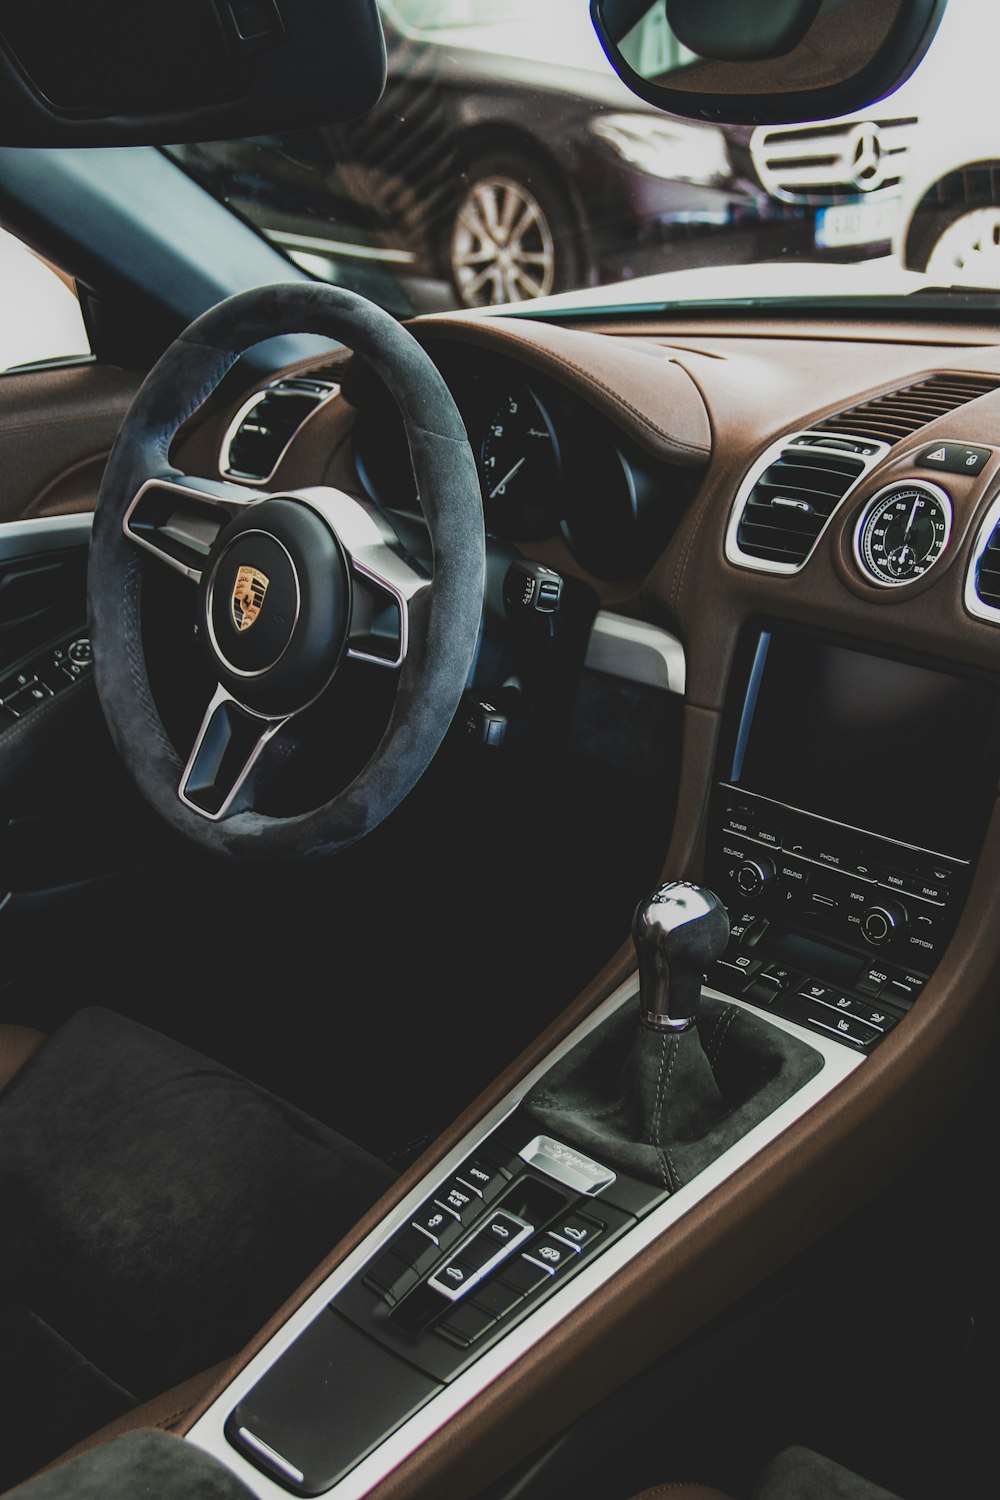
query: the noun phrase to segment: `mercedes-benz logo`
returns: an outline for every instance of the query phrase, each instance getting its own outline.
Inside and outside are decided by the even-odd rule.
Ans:
[[[880,186],[884,180],[883,151],[879,127],[872,123],[862,123],[852,133],[847,144],[847,157],[851,181],[862,191],[872,191]]]

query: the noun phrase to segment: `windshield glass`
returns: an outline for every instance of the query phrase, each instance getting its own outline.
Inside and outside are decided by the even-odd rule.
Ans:
[[[879,296],[930,288],[1000,288],[1000,132],[991,109],[968,106],[992,98],[993,45],[1000,23],[996,0],[950,0],[937,36],[919,67],[895,92],[857,114],[787,126],[735,126],[681,120],[641,100],[616,76],[597,39],[585,0],[381,0],[389,72],[383,97],[368,115],[351,123],[280,135],[170,147],[167,154],[310,275],[353,288],[399,314],[537,301],[562,293],[578,304],[803,296]],[[629,39],[630,53],[652,67],[685,60],[656,5]]]

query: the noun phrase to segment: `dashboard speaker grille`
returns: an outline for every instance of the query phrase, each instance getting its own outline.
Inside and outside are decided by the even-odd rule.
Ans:
[[[895,391],[884,394],[815,424],[814,430],[820,432],[848,432],[874,438],[891,444],[917,431],[929,422],[977,398],[1000,388],[1000,381],[989,376],[958,374],[936,375]]]
[[[799,565],[805,561],[825,524],[852,485],[865,470],[864,460],[852,454],[825,452],[801,452],[788,448],[766,467],[754,484],[744,503],[737,530],[737,546],[745,556],[776,563]]]

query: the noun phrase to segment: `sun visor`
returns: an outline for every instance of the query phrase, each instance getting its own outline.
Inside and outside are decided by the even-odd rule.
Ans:
[[[30,0],[0,0],[0,146],[166,144],[264,134],[355,119],[367,113],[380,97],[386,78],[385,44],[376,0]]]

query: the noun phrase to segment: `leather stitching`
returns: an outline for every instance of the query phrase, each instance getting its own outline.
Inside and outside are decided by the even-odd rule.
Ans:
[[[717,1063],[734,1021],[739,1013],[736,1007],[729,1006],[720,1018],[716,1026],[707,1054],[710,1065],[714,1067]]]
[[[626,411],[647,431],[656,437],[661,444],[665,443],[676,450],[706,458],[710,456],[711,447],[698,443],[693,443],[665,434],[657,424],[638,408],[588,371],[563,355],[547,347],[542,351],[545,358],[577,376],[583,384],[601,393],[622,411]],[[528,349],[537,355],[540,351],[531,341],[505,330],[503,341]],[[668,359],[666,363],[677,363]]]
[[[664,1186],[673,1192],[680,1185],[670,1151],[662,1142],[663,1116],[661,1112],[661,1105],[665,1100],[676,1055],[679,1037],[669,1037],[664,1033],[661,1038],[661,1056],[654,1102],[655,1139],[653,1143],[659,1160]],[[670,1055],[669,1064],[664,1071],[668,1051]]]

